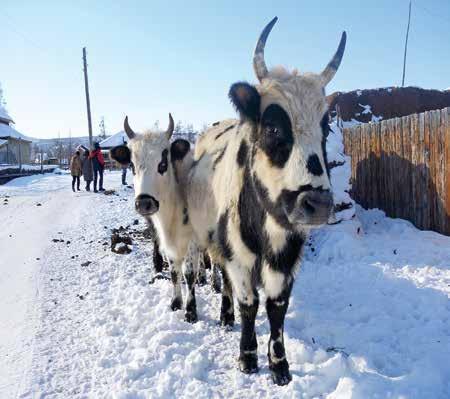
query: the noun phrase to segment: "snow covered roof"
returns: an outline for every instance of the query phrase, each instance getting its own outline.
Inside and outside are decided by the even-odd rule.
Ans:
[[[0,123],[0,138],[5,138],[10,137],[18,139],[20,138],[20,139],[31,142],[31,140],[26,136],[16,130],[12,127],[8,125]]]
[[[14,123],[13,119],[10,116],[4,107],[0,104],[0,120],[6,121],[8,123]]]
[[[115,147],[116,146],[121,145],[128,141],[129,140],[125,132],[121,131],[111,136],[100,142],[100,146],[103,148]]]

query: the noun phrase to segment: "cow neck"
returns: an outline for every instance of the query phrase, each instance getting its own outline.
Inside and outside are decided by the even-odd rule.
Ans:
[[[167,185],[167,189],[166,196],[162,198],[158,212],[152,216],[152,220],[155,221],[155,226],[159,226],[164,236],[169,238],[174,234],[172,227],[177,225],[177,219],[182,215],[183,203],[179,190],[175,174],[171,167],[169,167],[167,172],[169,181]]]

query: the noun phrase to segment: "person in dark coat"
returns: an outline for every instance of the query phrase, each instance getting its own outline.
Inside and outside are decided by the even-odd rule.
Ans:
[[[85,186],[86,191],[90,191],[90,185],[93,179],[93,170],[92,161],[89,157],[89,151],[87,148],[83,148],[84,152],[83,151],[82,162],[82,172],[84,179],[86,183],[86,188]]]
[[[77,152],[72,156],[70,163],[70,168],[72,179],[72,189],[75,193],[75,182],[77,185],[77,190],[80,191],[80,177],[82,173],[82,164],[79,151],[75,151]]]
[[[94,150],[90,153],[89,157],[92,161],[92,165],[94,174],[94,192],[105,191],[103,187],[103,177],[105,162],[101,150],[100,146],[97,141],[94,145]],[[97,181],[98,183],[98,191],[97,188]]]

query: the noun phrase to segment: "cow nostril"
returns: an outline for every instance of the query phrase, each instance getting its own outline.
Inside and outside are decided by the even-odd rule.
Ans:
[[[303,203],[303,207],[304,209],[308,215],[313,215],[316,209],[316,208],[312,202],[310,201],[312,200],[305,199]]]

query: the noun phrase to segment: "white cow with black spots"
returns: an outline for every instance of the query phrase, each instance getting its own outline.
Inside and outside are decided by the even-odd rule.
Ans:
[[[129,139],[128,144],[115,147],[110,151],[111,157],[121,164],[126,165],[133,161],[134,167],[135,209],[149,221],[156,231],[154,252],[158,250],[157,244],[169,263],[173,288],[173,294],[170,306],[172,310],[177,310],[182,308],[181,275],[183,273],[187,286],[187,293],[185,311],[185,319],[190,322],[195,322],[197,318],[195,291],[195,283],[198,279],[205,279],[204,253],[200,250],[194,238],[193,231],[186,204],[186,183],[189,172],[194,162],[189,142],[181,139],[170,142],[174,127],[173,117],[169,114],[169,127],[164,134],[148,131],[143,134],[137,134],[130,128],[127,117],[124,123],[125,131]],[[231,292],[228,280],[224,277],[224,284],[222,292],[223,299],[227,304],[230,300]],[[212,276],[214,289],[218,292],[218,286],[216,272],[217,265],[213,265]],[[231,325],[235,319],[228,319],[226,324]],[[156,262],[154,257],[155,266],[162,263],[162,259]]]
[[[244,82],[235,83],[230,87],[229,96],[240,116],[240,120],[228,120],[214,124],[200,139],[196,145],[194,160],[188,179],[186,195],[188,211],[198,242],[209,250],[223,265],[232,284],[234,294],[238,302],[241,316],[240,369],[245,373],[257,372],[257,340],[255,332],[255,319],[259,304],[258,287],[262,286],[266,295],[266,308],[271,330],[268,348],[269,365],[275,384],[286,385],[291,379],[283,338],[284,322],[292,287],[304,244],[310,228],[327,222],[333,204],[325,148],[326,137],[328,132],[328,112],[324,89],[338,70],[344,51],[347,36],[343,33],[337,52],[322,73],[301,74],[280,68],[268,72],[264,59],[265,42],[277,19],[275,18],[264,29],[257,43],[253,59],[254,69],[260,84],[254,86]]]

